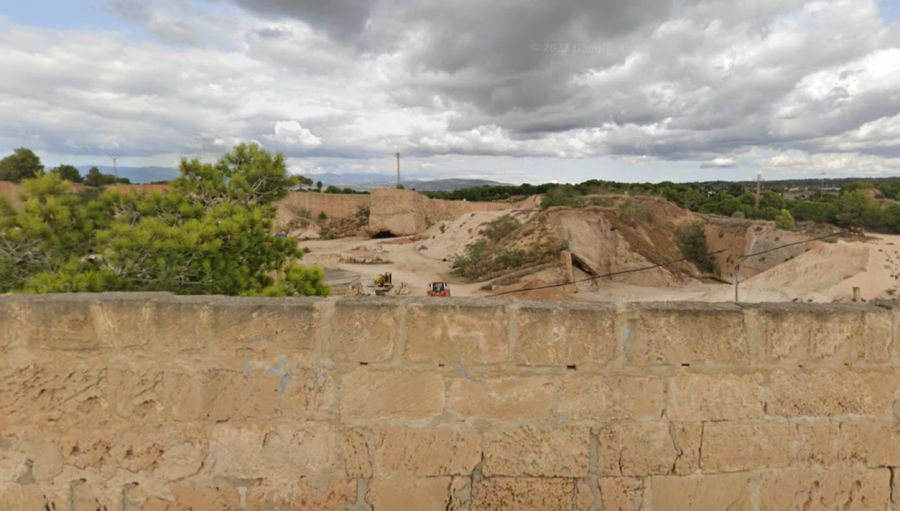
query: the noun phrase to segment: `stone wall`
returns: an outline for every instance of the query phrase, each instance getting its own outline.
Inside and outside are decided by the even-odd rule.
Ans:
[[[896,311],[876,306],[779,304],[775,305],[641,304],[620,306],[450,299],[245,299],[113,294],[0,298],[0,509],[48,511],[245,509],[466,510],[873,509],[900,509],[900,350],[895,340]]]

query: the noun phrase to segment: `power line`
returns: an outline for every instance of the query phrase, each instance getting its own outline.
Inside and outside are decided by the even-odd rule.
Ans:
[[[639,272],[666,266],[680,262],[688,261],[687,257],[669,261],[649,266],[604,274],[590,277],[566,283],[555,284],[507,291],[491,295],[493,297],[522,292],[552,288],[566,286],[579,283],[626,274]],[[717,251],[711,252],[705,255],[713,255],[727,251],[727,249],[722,249]]]
[[[506,291],[490,295],[492,297],[502,296],[512,294],[567,286],[585,282],[603,279],[625,274],[640,272],[662,267],[681,262],[689,261],[687,257],[668,261],[648,266],[593,276],[571,282],[554,284]],[[753,253],[740,256],[739,259],[741,260],[771,252],[787,247],[819,241],[848,233],[850,231],[841,231],[835,233],[806,240],[784,244],[779,246]],[[710,256],[725,252],[728,250],[726,249],[719,250],[706,253],[705,256]]]

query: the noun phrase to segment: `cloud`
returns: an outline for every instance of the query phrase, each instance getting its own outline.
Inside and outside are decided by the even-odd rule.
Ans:
[[[276,121],[274,128],[274,135],[271,139],[281,144],[289,146],[298,146],[304,148],[312,148],[322,145],[322,140],[307,129],[302,127],[297,121],[289,120],[291,121]]]
[[[706,162],[701,164],[701,168],[728,168],[735,167],[737,163],[733,158],[718,157]]]
[[[793,169],[834,165],[849,172],[891,168],[900,151],[900,24],[888,25],[872,0],[761,0],[747,3],[716,0],[539,0],[524,3],[512,0],[395,0],[312,2],[281,0],[107,0],[107,8],[132,24],[142,35],[84,30],[58,32],[0,21],[0,68],[13,70],[0,85],[0,148],[26,145],[55,154],[91,155],[111,152],[144,157],[156,154],[215,155],[236,141],[257,139],[291,157],[370,162],[397,151],[419,158],[496,156],[566,158],[611,157],[660,161],[691,160],[695,167],[724,169],[749,164],[762,153],[771,168]]]

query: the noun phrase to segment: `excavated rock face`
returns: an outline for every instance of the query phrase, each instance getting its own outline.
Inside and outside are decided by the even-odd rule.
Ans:
[[[493,211],[512,208],[512,204],[481,202],[451,201],[431,199],[415,191],[391,189],[376,189],[371,194],[369,222],[367,232],[371,235],[387,236],[385,235],[403,236],[421,233],[437,222],[454,219],[466,213],[478,211]]]
[[[428,228],[430,219],[425,219],[428,215],[428,200],[425,196],[413,191],[385,189],[377,189],[372,192],[369,221],[367,232],[371,235],[389,233],[398,236],[409,235],[422,232]]]

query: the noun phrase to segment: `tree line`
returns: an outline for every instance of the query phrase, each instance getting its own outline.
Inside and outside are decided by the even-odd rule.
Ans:
[[[240,144],[213,164],[182,158],[179,168],[180,175],[168,190],[143,193],[132,191],[124,193],[110,188],[90,188],[74,191],[64,172],[37,170],[32,174],[17,174],[22,184],[22,206],[15,209],[0,199],[0,292],[37,292],[166,291],[182,294],[269,295],[328,295],[321,269],[297,265],[302,253],[294,239],[272,235],[276,201],[285,196],[298,179],[287,174],[283,154],[273,154],[254,144]]]
[[[477,187],[446,192],[425,192],[429,197],[453,200],[486,201],[501,201],[522,199],[533,194],[543,194],[542,207],[560,206],[577,207],[592,205],[590,195],[609,193],[660,196],[683,208],[702,213],[753,219],[772,220],[787,228],[793,227],[793,221],[809,221],[845,226],[858,226],[877,232],[900,233],[900,201],[900,183],[900,179],[851,182],[842,185],[835,195],[811,192],[809,198],[794,200],[785,197],[776,189],[768,188],[762,191],[758,205],[753,187],[740,183],[727,183],[723,182],[682,184],[669,182],[655,183],[620,183],[609,181],[591,180],[576,184],[505,185]],[[873,195],[879,195],[888,200],[879,202]]]
[[[46,171],[40,159],[34,152],[27,148],[22,147],[17,149],[10,155],[0,160],[0,181],[9,181],[18,183],[28,179],[33,179]],[[130,180],[101,172],[96,166],[92,166],[83,177],[78,168],[68,164],[62,164],[45,172],[57,174],[61,179],[71,182],[83,184],[87,186],[98,187],[119,183],[129,184]]]

